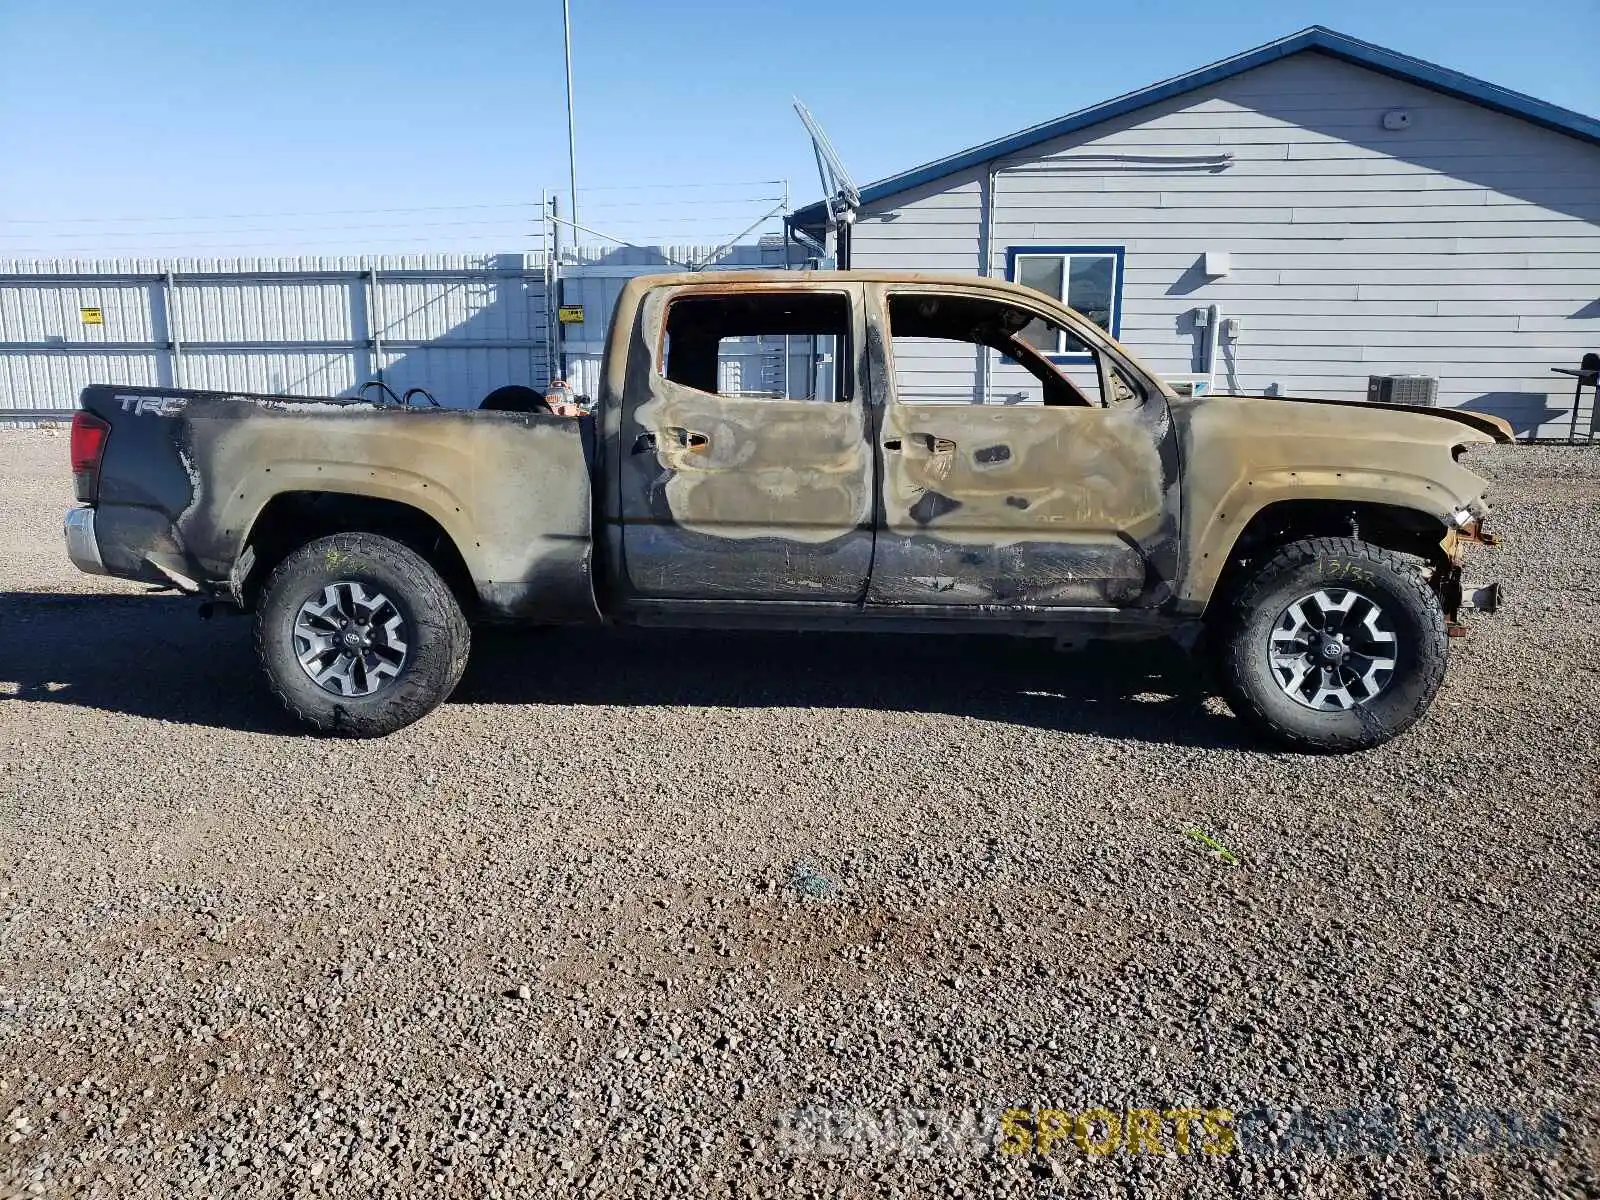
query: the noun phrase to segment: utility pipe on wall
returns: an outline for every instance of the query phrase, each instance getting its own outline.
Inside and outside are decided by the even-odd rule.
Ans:
[[[981,259],[978,273],[985,278],[992,274],[995,230],[995,209],[998,176],[1003,168],[997,158],[986,163],[981,202],[982,228],[980,234]],[[977,349],[980,366],[980,403],[987,404],[990,398],[992,373],[991,358],[988,348],[980,344]]]
[[[1208,310],[1206,352],[1204,366],[1208,381],[1208,392],[1216,392],[1216,365],[1221,317],[1219,306],[1211,303]]]

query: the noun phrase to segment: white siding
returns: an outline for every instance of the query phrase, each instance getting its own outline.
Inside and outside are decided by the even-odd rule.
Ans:
[[[1234,353],[1217,355],[1218,390],[1362,397],[1370,374],[1419,373],[1439,376],[1441,402],[1506,415],[1523,435],[1564,433],[1572,382],[1549,371],[1600,348],[1600,148],[1316,53],[1304,53],[1040,147],[1001,164],[995,187],[992,274],[1004,274],[1008,245],[1123,245],[1126,249],[1121,339],[1159,371],[1188,375],[1200,371],[1203,335],[1193,328],[1191,310],[1213,304],[1243,325]],[[984,170],[979,167],[878,203],[862,215],[853,236],[854,265],[973,272],[982,266]],[[1208,282],[1196,263],[1206,249],[1231,252],[1231,273]],[[1397,107],[1411,113],[1409,130],[1382,129],[1381,114]],[[1196,159],[1231,154],[1225,167]]]

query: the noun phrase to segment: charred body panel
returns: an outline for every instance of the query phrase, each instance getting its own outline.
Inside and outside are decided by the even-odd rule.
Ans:
[[[1511,441],[1510,433],[1496,419],[1475,414],[1338,402],[1303,403],[1284,399],[1224,396],[1195,400],[1176,400],[1171,405],[1186,465],[1184,506],[1191,516],[1183,533],[1178,570],[1181,583],[1174,611],[1193,615],[1206,609],[1241,534],[1258,514],[1273,504],[1319,500],[1352,504],[1375,504],[1422,514],[1437,524],[1438,537],[1447,540],[1460,512],[1482,515],[1484,479],[1458,464],[1455,450],[1473,444]],[[1453,541],[1440,554],[1450,555]]]
[[[883,412],[881,518],[868,604],[887,606],[928,604],[1058,609],[1161,606],[1174,595],[1180,509],[1178,445],[1163,396],[1152,382],[1145,404],[1131,407],[902,403],[897,391],[887,350],[894,330],[873,330],[869,340],[877,402]],[[874,288],[873,322],[887,316],[886,289]],[[1093,347],[1097,332],[1072,326]]]
[[[673,521],[630,531],[628,505],[659,522],[664,514],[636,499],[648,490],[638,473],[648,471],[658,493],[666,491],[674,471],[673,450],[696,453],[690,425],[667,422],[667,461],[633,453],[646,430],[631,416],[630,398],[651,396],[663,337],[657,295],[671,289],[854,288],[864,284],[875,292],[854,322],[857,392],[871,398],[861,417],[872,469],[871,519],[880,555],[888,527],[883,492],[882,422],[889,392],[878,284],[921,285],[940,292],[1036,306],[1082,326],[1085,343],[1110,352],[1102,332],[1030,290],[1002,282],[909,273],[851,272],[847,274],[752,272],[713,281],[702,275],[643,276],[627,283],[619,300],[607,341],[600,403],[602,462],[610,473],[600,496],[602,589],[626,616],[639,604],[630,579],[647,574],[630,551],[657,536],[687,554],[684,577],[718,580],[725,570],[735,575],[731,594],[751,595],[749,580],[738,577],[743,568],[727,559],[742,543]],[[1121,579],[1139,579],[1146,602],[1154,604],[1176,565],[1177,444],[1170,427],[1155,438],[1164,498],[1164,529],[1142,545],[1115,534],[1085,547],[1063,546],[1055,537],[995,539],[989,545],[990,565],[965,564],[986,597],[963,607],[968,617],[990,617],[995,607],[1016,612],[1032,607],[1070,619],[1072,606],[1103,604],[1105,586],[1083,588],[1076,582],[1092,570]],[[765,578],[801,576],[842,591],[842,581],[855,577],[860,544],[868,541],[868,530],[846,531],[841,519],[838,538],[757,535],[744,541],[775,565]],[[938,579],[947,573],[920,565],[924,556],[943,556],[955,545],[929,536],[920,524],[902,539],[906,574]],[[1116,360],[1148,384],[1151,397],[1171,396],[1155,376],[1119,347]],[[910,596],[863,609],[863,615],[897,616],[927,609]],[[929,489],[906,505],[906,516],[941,516],[941,495]],[[1031,588],[1022,577],[1035,568],[1052,571],[1058,586]],[[1011,461],[1012,447],[985,444],[986,466]],[[1031,499],[1009,490],[1002,501],[1008,514],[1027,510]],[[815,560],[840,548],[850,557],[848,569]],[[937,588],[927,598],[934,607],[949,606],[952,598]],[[1034,603],[1045,591],[1055,592],[1059,608]],[[884,559],[876,557],[869,574],[876,580],[884,571]],[[814,598],[821,589],[808,585],[795,598]],[[1032,566],[1017,566],[1018,554],[1032,555]],[[966,544],[957,552],[970,555],[983,550]]]
[[[157,389],[91,387],[83,394],[82,406],[113,423],[101,473],[96,524],[109,571],[155,582],[172,582],[174,573],[202,592],[236,599],[240,563],[260,516],[274,498],[296,494],[344,495],[393,501],[426,516],[444,531],[465,563],[484,615],[497,619],[598,620],[589,571],[592,524],[588,456],[580,422],[543,415],[437,409],[397,410],[356,403]],[[159,408],[138,403],[140,398],[170,401]]]
[[[739,301],[770,309],[798,295],[834,296],[839,303],[840,358],[860,347],[860,288],[850,286],[800,291],[791,276],[782,287],[745,285],[735,276],[712,286],[652,289],[639,304],[635,358],[645,369],[630,364],[625,391],[608,397],[620,408],[618,481],[621,534],[620,576],[628,596],[646,600],[857,601],[865,589],[872,562],[873,465],[867,409],[859,388],[842,384],[838,400],[715,394],[716,339],[700,331],[708,346],[690,343],[685,328],[671,335],[674,361],[693,350],[685,376],[696,386],[670,378],[660,365],[671,307],[684,290],[728,301],[728,334],[788,331],[740,326]],[[767,323],[781,323],[784,313],[769,312]]]
[[[1385,412],[1414,413],[1439,418],[1465,426],[1485,435],[1481,440],[1508,443],[1515,440],[1514,429],[1505,419],[1489,414],[1469,410],[1402,404],[1375,404],[1359,401],[1354,402],[1321,397],[1282,396],[1273,398],[1283,403],[1318,405],[1360,409],[1368,413]]]
[[[1165,474],[1161,442],[1173,435],[1163,413],[1093,409],[964,407],[956,409],[894,404],[885,418],[884,523],[870,598],[874,603],[999,603],[1080,606],[1156,605],[1169,598],[1177,528],[1176,504],[1168,502],[1178,478]]]
[[[867,618],[1071,624],[1099,620],[1181,624],[1203,615],[1249,522],[1286,501],[1381,505],[1417,516],[1413,526],[1437,531],[1444,597],[1482,512],[1482,481],[1451,457],[1463,444],[1511,440],[1504,423],[1472,413],[1230,396],[1183,401],[1091,323],[1039,294],[1007,283],[881,272],[650,276],[627,283],[608,337],[596,449],[588,422],[529,414],[385,409],[358,403],[147,388],[90,387],[82,404],[110,422],[94,518],[78,525],[106,572],[233,598],[246,592],[257,526],[282,496],[356,497],[421,513],[452,542],[484,615],[527,621],[599,620],[601,596],[608,614],[634,620],[646,603],[773,613],[803,624],[805,604]],[[1143,405],[1109,408],[896,405],[887,350],[884,296],[912,289],[1044,312],[1147,389]],[[657,372],[671,295],[847,295],[853,385],[835,402],[720,397]]]

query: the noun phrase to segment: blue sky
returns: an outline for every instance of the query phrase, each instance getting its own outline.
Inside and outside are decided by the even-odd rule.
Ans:
[[[0,257],[508,250],[531,247],[540,190],[566,188],[560,0],[484,0],[445,4],[406,0],[151,0],[143,5],[92,0],[0,0]],[[777,204],[786,178],[797,207],[819,196],[809,144],[789,105],[796,94],[816,113],[861,184],[1319,23],[1589,114],[1600,112],[1600,0],[1542,0],[1513,9],[1479,0],[1308,4],[1278,2],[1097,4],[1020,0],[990,6],[941,0],[662,3],[658,0],[573,0],[581,219],[636,241],[720,242]]]

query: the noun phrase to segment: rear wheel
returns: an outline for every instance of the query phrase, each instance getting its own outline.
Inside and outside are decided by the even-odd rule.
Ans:
[[[1237,715],[1253,727],[1294,748],[1326,752],[1354,751],[1382,744],[1409,728],[1428,709],[1442,682],[1449,648],[1445,620],[1439,601],[1421,574],[1403,556],[1355,539],[1314,538],[1284,546],[1250,572],[1232,593],[1218,644],[1220,679],[1224,696]]]
[[[454,595],[426,560],[402,544],[374,534],[349,533],[318,539],[288,555],[271,575],[257,609],[255,631],[257,653],[274,694],[290,714],[318,731],[358,737],[382,736],[420,719],[445,700],[461,679],[470,649],[470,632]]]

